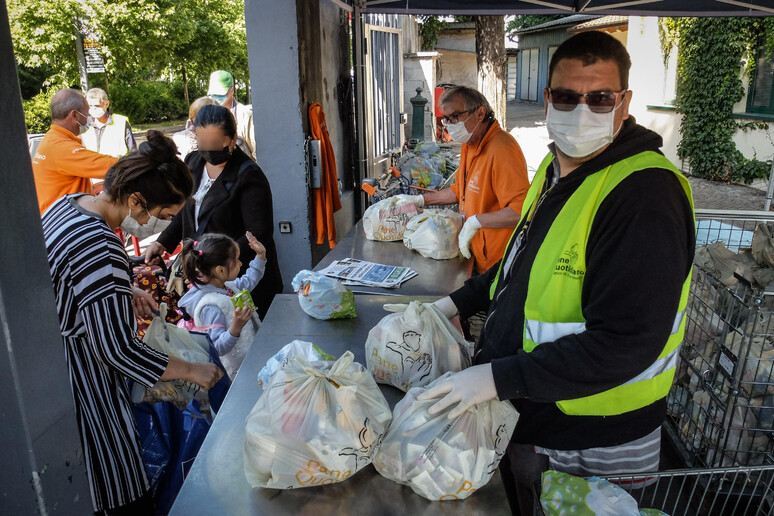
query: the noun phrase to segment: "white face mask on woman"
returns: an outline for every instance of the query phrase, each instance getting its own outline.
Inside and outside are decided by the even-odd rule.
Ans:
[[[570,111],[561,111],[554,108],[549,101],[546,122],[549,136],[563,153],[569,157],[578,158],[587,156],[612,142],[623,124],[615,131],[614,122],[615,113],[621,105],[621,103],[608,113],[596,113],[590,110],[588,104],[580,103]]]
[[[126,232],[141,239],[147,238],[157,233],[162,229],[159,226],[160,219],[146,211],[150,217],[146,224],[140,224],[137,220],[133,218],[131,209],[130,207],[130,212],[124,219],[120,225],[121,229]]]

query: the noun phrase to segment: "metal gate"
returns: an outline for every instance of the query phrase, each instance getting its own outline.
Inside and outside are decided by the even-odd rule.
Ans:
[[[365,135],[367,176],[372,177],[378,176],[390,166],[390,153],[399,152],[404,140],[402,120],[403,93],[401,33],[400,20],[397,16],[393,17],[366,15],[364,30],[365,45],[364,49],[365,121]]]

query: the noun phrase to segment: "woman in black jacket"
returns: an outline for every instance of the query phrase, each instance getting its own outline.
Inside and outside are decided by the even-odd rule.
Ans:
[[[174,250],[183,238],[196,238],[206,233],[223,233],[235,239],[239,246],[243,274],[255,254],[248,245],[245,232],[249,231],[265,246],[267,253],[266,271],[263,278],[251,293],[260,317],[264,318],[274,296],[282,291],[283,287],[273,235],[273,213],[271,189],[268,180],[258,165],[247,156],[236,144],[236,122],[228,109],[221,106],[209,105],[203,107],[197,115],[194,124],[199,150],[189,154],[185,161],[192,173],[194,181],[194,194],[156,241],[147,248],[145,256],[149,263],[154,255]]]

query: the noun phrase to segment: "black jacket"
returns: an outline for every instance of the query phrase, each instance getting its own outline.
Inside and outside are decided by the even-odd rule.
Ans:
[[[500,263],[482,275],[472,278],[451,295],[463,318],[481,310],[488,310],[488,319],[480,338],[476,363],[491,363],[499,398],[511,400],[521,415],[513,437],[514,442],[567,450],[618,445],[644,436],[659,426],[665,417],[666,402],[662,399],[644,408],[616,416],[569,416],[560,411],[554,402],[595,394],[626,382],[650,366],[662,351],[672,327],[683,285],[694,257],[695,229],[689,202],[673,173],[662,169],[647,169],[632,174],[618,185],[600,205],[590,231],[586,260],[587,268],[582,291],[582,306],[587,331],[542,344],[528,354],[523,349],[524,306],[531,268],[553,265],[534,263],[536,254],[557,214],[586,177],[607,166],[646,150],[658,151],[663,139],[630,119],[626,120],[619,136],[603,153],[571,172],[548,191],[523,240],[521,250],[506,281],[501,281],[497,292],[508,286],[498,301],[489,302],[489,289]],[[547,186],[554,173],[549,168]]]
[[[241,164],[251,159],[236,146],[223,171],[213,184],[202,202],[198,218],[200,222],[212,211],[203,233],[223,233],[236,240],[240,248],[240,259],[242,263],[240,274],[244,273],[255,254],[249,246],[245,234],[248,229],[267,249],[267,262],[264,276],[252,293],[260,318],[264,317],[274,296],[284,290],[273,235],[273,210],[271,190],[268,180],[258,165],[254,163],[238,175]],[[195,201],[189,198],[182,210],[177,214],[158,240],[168,250],[173,250],[182,239],[195,237],[196,227],[194,223]],[[187,155],[186,162],[194,176],[194,193],[199,186],[205,161],[197,151]]]

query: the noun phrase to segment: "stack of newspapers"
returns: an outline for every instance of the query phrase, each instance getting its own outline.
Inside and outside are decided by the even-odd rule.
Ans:
[[[338,279],[346,286],[363,286],[387,288],[397,288],[403,283],[419,274],[408,267],[379,264],[350,258],[345,259],[335,261],[319,272],[324,275]]]

